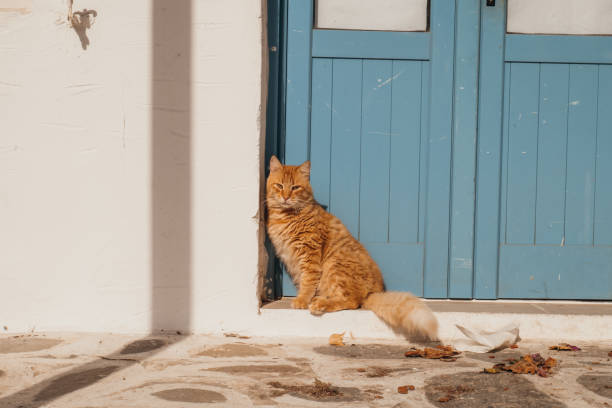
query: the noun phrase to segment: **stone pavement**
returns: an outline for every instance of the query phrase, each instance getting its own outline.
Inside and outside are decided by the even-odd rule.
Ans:
[[[519,343],[519,348],[484,354],[464,353],[454,362],[403,357],[411,345],[403,341],[377,341],[345,338],[346,346],[331,346],[322,338],[249,338],[245,336],[163,335],[143,337],[107,334],[49,333],[17,336],[0,335],[0,408],[94,408],[137,407],[142,408],[208,406],[233,407],[438,407],[445,408],[468,407],[612,407],[612,343],[577,344],[583,351],[549,351],[547,347],[557,342]],[[535,352],[560,361],[553,375],[545,378],[534,375],[510,374],[485,374],[482,370],[508,358]],[[405,394],[397,392],[399,386],[408,386]]]

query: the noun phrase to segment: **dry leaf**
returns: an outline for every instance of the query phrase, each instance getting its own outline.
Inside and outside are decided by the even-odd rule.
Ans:
[[[553,358],[549,357],[546,360],[538,354],[528,354],[521,357],[519,361],[510,359],[505,360],[509,362],[496,364],[491,368],[484,368],[483,373],[496,374],[505,371],[511,372],[517,374],[536,374],[542,377],[547,377],[551,374],[552,368],[557,365],[557,361]]]
[[[448,396],[441,397],[437,400],[440,402],[447,402],[451,400],[452,398],[453,397],[446,395]]]
[[[436,346],[436,348],[432,348],[426,347],[423,349],[418,349],[414,348],[404,353],[406,357],[421,357],[429,359],[443,359],[447,361],[455,361],[456,359],[454,356],[461,354],[451,346]]]
[[[339,334],[335,333],[329,336],[329,345],[336,346],[345,346],[345,344],[343,341],[343,337],[345,333],[344,331],[343,333]]]
[[[398,393],[403,394],[407,394],[409,390],[410,391],[415,390],[415,386],[413,385],[405,385],[403,386],[399,386],[398,389]]]
[[[515,349],[519,347],[518,344],[513,344],[509,347],[512,349]]]
[[[611,350],[608,354],[609,357],[612,357],[612,352]]]
[[[559,344],[554,346],[550,346],[548,350],[567,351],[578,351],[582,350],[578,347],[567,343],[561,343]]]

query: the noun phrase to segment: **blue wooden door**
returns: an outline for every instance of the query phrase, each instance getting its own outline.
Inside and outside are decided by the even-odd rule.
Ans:
[[[474,293],[479,298],[604,299],[612,299],[612,64],[612,36],[506,34],[506,1],[497,0],[495,8],[482,5],[482,25],[480,58],[479,119]]]
[[[285,164],[298,164],[310,158],[312,165],[312,183],[317,200],[343,221],[348,228],[366,247],[382,268],[388,290],[407,290],[423,297],[448,297],[447,271],[448,251],[454,24],[454,7],[444,0],[434,0],[431,4],[430,32],[403,32],[314,29],[313,0],[287,0],[287,51]],[[283,295],[291,295],[296,292],[286,274],[283,280]]]
[[[612,74],[612,36],[506,34],[506,0],[497,0],[489,7],[486,0],[430,0],[429,32],[398,32],[313,29],[313,0],[286,0],[286,132],[283,159],[288,165],[312,160],[312,182],[317,200],[340,218],[380,264],[389,290],[406,290],[430,298],[473,298],[612,299]],[[296,293],[286,274],[283,280],[283,295]]]

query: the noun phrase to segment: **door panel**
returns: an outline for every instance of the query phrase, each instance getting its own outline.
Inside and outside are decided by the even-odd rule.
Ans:
[[[612,209],[609,198],[609,178],[612,155],[609,149],[610,119],[612,107],[609,103],[610,77],[609,57],[604,53],[612,44],[612,39],[599,37],[524,35],[506,34],[501,11],[483,6],[483,29],[488,29],[495,41],[485,42],[481,48],[480,121],[479,145],[487,148],[479,148],[477,185],[476,240],[476,288],[479,275],[496,285],[495,295],[499,298],[582,299],[612,299],[612,247],[608,241],[599,241],[596,231],[602,231],[609,225],[607,215]],[[503,57],[502,75],[482,69],[493,59],[498,62]],[[502,107],[503,117],[493,120],[487,117],[489,105]],[[499,247],[494,249],[490,241],[495,228],[483,227],[494,225],[497,219],[499,223]],[[481,204],[486,202],[499,208],[498,216]],[[497,275],[481,272],[484,265],[495,270]],[[499,44],[507,46],[500,54]],[[597,188],[604,185],[604,190],[598,194]]]
[[[595,245],[605,245],[612,246],[612,183],[609,176],[612,175],[612,65],[599,65],[599,78],[597,136],[596,170],[595,193],[595,205],[594,216],[595,220],[594,233],[594,241]]]
[[[313,29],[313,0],[286,0],[288,8],[286,102],[286,134],[283,159],[288,165],[312,160],[312,182],[317,200],[335,214],[366,247],[382,269],[388,290],[407,290],[429,298],[473,298],[612,299],[612,137],[612,36],[506,34],[506,0],[497,0],[492,8],[483,0],[450,1],[430,0],[430,32],[404,32]],[[296,294],[288,276],[284,275],[283,294]]]
[[[370,251],[377,262],[384,266],[386,282],[389,289],[411,289],[422,294],[422,247],[419,243],[419,223],[424,214],[418,210],[422,195],[420,177],[423,150],[421,150],[422,78],[423,61],[411,61],[358,59],[326,59],[314,58],[312,75],[313,87],[312,95],[311,138],[312,182],[317,200],[342,220],[349,229]],[[409,246],[416,246],[417,250],[410,250]]]
[[[452,43],[454,13],[439,0],[432,2],[432,19],[440,22],[438,31],[409,33],[384,31],[322,30],[312,28],[312,2],[307,0],[288,0],[287,132],[284,161],[288,164],[297,164],[308,158],[312,163],[311,179],[316,199],[342,220],[352,234],[362,242],[382,268],[387,290],[411,290],[414,294],[447,297],[448,222],[450,179],[450,162],[453,48]],[[424,283],[427,265],[424,247],[432,248],[430,269],[431,286]],[[283,295],[296,294],[286,274],[283,279]],[[429,138],[430,120],[435,124],[436,137]],[[307,73],[302,69],[307,58],[311,66]],[[310,111],[304,108],[305,97],[310,98]],[[429,48],[434,41],[444,45],[437,47]],[[434,189],[427,189],[430,181],[436,184]],[[435,112],[430,110],[430,103],[437,106]],[[311,38],[304,34],[311,30]],[[303,83],[310,83],[308,91]]]
[[[594,299],[609,298],[611,289],[612,253],[608,242],[601,242],[596,237],[595,230],[601,231],[605,221],[595,217],[596,207],[612,209],[608,199],[609,187],[597,195],[596,186],[608,185],[610,174],[597,171],[597,162],[609,167],[612,157],[605,145],[611,134],[609,124],[600,124],[599,115],[608,116],[612,114],[612,106],[605,104],[610,87],[609,66],[588,64],[512,63],[506,63],[506,122],[504,137],[505,178],[502,182],[502,190],[506,203],[502,208],[501,221],[504,225],[500,251],[499,297],[521,298]]]

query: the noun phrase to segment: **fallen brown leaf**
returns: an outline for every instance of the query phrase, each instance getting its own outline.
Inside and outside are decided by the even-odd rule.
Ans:
[[[509,347],[512,349],[515,349],[519,347],[518,344],[513,344]]]
[[[409,393],[407,392],[415,390],[415,386],[413,385],[406,385],[402,386],[399,386],[398,389],[398,393],[405,394]]]
[[[552,346],[549,347],[549,350],[566,351],[578,351],[582,350],[578,347],[567,343],[560,343],[560,344]]]
[[[612,352],[611,350],[608,354],[609,357],[612,357]]]
[[[447,395],[447,396],[440,397],[438,400],[440,402],[444,402],[442,403],[450,401],[452,398],[452,397]]]
[[[528,354],[521,357],[520,360],[506,359],[507,363],[496,363],[493,367],[484,369],[483,372],[490,374],[496,374],[505,371],[517,374],[536,374],[542,377],[548,377],[551,373],[552,369],[557,365],[557,361],[551,357],[545,359],[539,354]]]
[[[420,357],[428,359],[446,359],[446,361],[453,361],[457,360],[455,356],[461,354],[451,346],[437,346],[434,348],[426,347],[423,349],[418,349],[414,348],[404,353],[406,357]]]
[[[335,333],[329,336],[329,344],[333,346],[345,346],[345,344],[343,341],[343,337],[345,333],[346,332],[340,333]]]
[[[496,357],[494,355],[490,355],[488,356],[490,359],[494,359]]]

